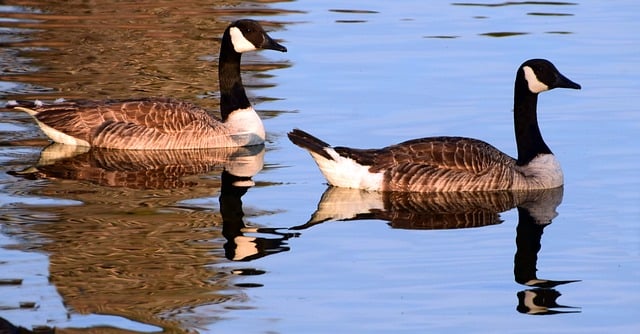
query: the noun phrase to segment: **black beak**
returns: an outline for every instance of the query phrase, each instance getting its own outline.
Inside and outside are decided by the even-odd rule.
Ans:
[[[265,33],[264,36],[264,40],[261,46],[262,49],[269,49],[283,52],[287,52],[287,48],[284,46],[278,43]]]
[[[558,72],[554,85],[557,88],[566,88],[577,89],[581,89],[581,85],[578,84],[572,81],[563,75],[559,73]]]

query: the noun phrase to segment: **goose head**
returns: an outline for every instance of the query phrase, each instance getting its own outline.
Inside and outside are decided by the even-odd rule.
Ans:
[[[554,65],[550,61],[543,59],[531,59],[524,62],[520,67],[518,73],[518,77],[525,80],[523,82],[531,93],[536,94],[556,88],[562,88],[581,89],[580,85],[572,81],[560,73]]]
[[[283,52],[287,51],[286,47],[276,42],[268,35],[257,21],[246,19],[233,22],[228,28],[228,30],[234,50],[238,53],[257,50],[258,49],[269,49]]]

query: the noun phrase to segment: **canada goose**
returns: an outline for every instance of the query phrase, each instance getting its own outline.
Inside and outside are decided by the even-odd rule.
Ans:
[[[330,185],[378,191],[399,191],[422,192],[513,190],[524,190],[554,188],[563,185],[563,174],[559,163],[543,140],[537,121],[537,99],[540,92],[556,88],[566,88],[581,89],[580,85],[571,81],[560,73],[551,62],[543,59],[532,59],[524,62],[517,71],[514,94],[514,121],[518,158],[514,159],[486,142],[475,139],[459,137],[435,137],[416,139],[379,149],[359,149],[344,147],[332,147],[327,143],[303,131],[295,129],[287,135],[293,143],[309,151]]]
[[[13,101],[7,104],[8,107],[24,111],[33,116],[44,133],[55,142],[74,145],[120,149],[181,149],[249,146],[263,143],[265,139],[265,131],[262,122],[248,100],[241,80],[240,63],[242,53],[259,49],[269,49],[286,52],[286,48],[276,42],[266,33],[258,22],[248,19],[235,21],[227,27],[222,38],[219,61],[219,78],[221,98],[220,106],[221,119],[214,117],[207,111],[191,103],[167,98],[152,98],[121,100],[89,101],[75,101],[55,103],[46,106],[39,102],[27,104]]]

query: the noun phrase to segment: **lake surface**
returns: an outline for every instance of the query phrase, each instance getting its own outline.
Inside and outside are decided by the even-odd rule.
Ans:
[[[50,143],[26,113],[0,111],[0,327],[53,328],[60,332],[330,333],[640,333],[640,146],[640,110],[634,102],[640,92],[640,3],[633,1],[520,2],[371,1],[184,1],[88,2],[76,1],[47,4],[30,1],[5,1],[0,7],[0,101],[123,98],[161,95],[183,99],[218,110],[217,61],[220,35],[228,23],[241,17],[261,20],[271,35],[289,48],[287,53],[264,51],[243,56],[243,79],[249,95],[263,119],[268,132],[265,146],[252,149],[141,153],[93,150],[87,152]],[[309,156],[286,139],[287,130],[302,128],[337,146],[378,147],[423,136],[456,135],[480,138],[515,156],[511,110],[515,69],[528,58],[548,58],[563,74],[582,85],[582,90],[556,90],[540,95],[539,114],[543,136],[563,165],[565,188],[541,193],[464,196],[380,194],[329,188]]]

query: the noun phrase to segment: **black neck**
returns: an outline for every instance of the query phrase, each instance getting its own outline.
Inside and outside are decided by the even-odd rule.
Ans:
[[[228,117],[233,111],[250,107],[251,105],[246,95],[240,73],[240,68],[241,54],[236,52],[231,41],[231,38],[228,27],[223,36],[221,45],[219,61],[219,81],[221,98],[220,107],[222,121],[226,121]]]
[[[526,165],[538,155],[552,152],[543,140],[538,124],[537,115],[537,101],[538,95],[529,91],[527,84],[521,69],[516,79],[514,95],[514,124],[517,147],[518,152],[517,165]]]
[[[516,245],[517,247],[514,259],[514,271],[515,281],[521,284],[525,284],[530,281],[537,279],[537,255],[541,248],[541,241],[543,230],[546,225],[536,224],[534,219],[527,208],[517,207],[519,220],[516,230]]]

